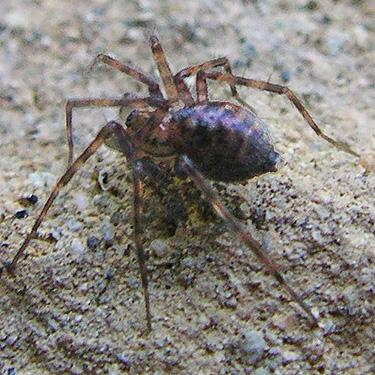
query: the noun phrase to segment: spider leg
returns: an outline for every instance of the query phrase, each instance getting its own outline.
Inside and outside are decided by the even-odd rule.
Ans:
[[[134,188],[133,213],[134,233],[136,249],[136,253],[140,272],[144,296],[146,315],[147,326],[148,332],[152,330],[150,301],[149,294],[146,261],[146,256],[143,247],[143,237],[142,239],[143,229],[141,223],[141,219],[143,212],[143,192],[142,175],[144,174],[143,163],[141,159],[137,160],[136,145],[133,138],[120,124],[116,130],[116,132],[112,132],[111,137],[107,137],[105,141],[106,145],[123,153],[127,159],[132,171],[132,176]],[[145,127],[150,132],[159,124],[158,119],[165,114],[163,111],[157,111],[157,117],[151,117]],[[141,142],[145,138],[140,137],[137,142]],[[142,136],[147,137],[146,132],[143,132]]]
[[[60,179],[51,193],[43,208],[33,226],[32,229],[19,249],[8,267],[10,271],[14,270],[18,261],[24,252],[31,240],[37,237],[37,231],[44,219],[51,206],[57,197],[59,193],[69,182],[81,167],[97,150],[102,144],[112,133],[116,132],[118,127],[122,128],[121,125],[113,121],[111,121],[104,126],[99,132],[95,138],[79,157],[74,162],[67,170]]]
[[[353,150],[346,142],[341,141],[337,141],[325,134],[317,125],[302,103],[297,97],[292,90],[285,86],[274,84],[268,82],[240,77],[231,74],[216,72],[203,73],[206,77],[206,78],[221,82],[227,82],[225,83],[240,85],[265,91],[272,92],[277,94],[286,95],[291,102],[297,109],[316,134],[337,148],[359,158],[359,154]]]
[[[74,156],[73,128],[72,125],[72,114],[73,108],[92,107],[123,107],[131,105],[133,109],[136,108],[146,110],[151,106],[156,107],[165,105],[166,101],[165,100],[153,97],[147,98],[132,98],[110,99],[72,99],[67,101],[66,108],[66,129],[69,149],[68,166],[71,166]]]
[[[152,51],[153,57],[157,66],[160,76],[163,82],[166,94],[169,101],[172,106],[178,105],[179,101],[179,97],[176,85],[174,81],[174,78],[169,65],[167,61],[162,47],[158,39],[154,34],[150,38],[150,46]]]
[[[142,163],[138,163],[134,162],[132,165],[132,173],[134,188],[134,198],[133,205],[134,209],[133,214],[135,239],[136,251],[140,271],[143,290],[144,294],[146,314],[147,327],[148,331],[152,331],[152,325],[151,321],[152,317],[151,313],[149,293],[148,286],[148,282],[146,262],[146,256],[143,247],[142,233],[143,233],[141,222],[141,219],[143,211],[143,185],[140,177],[142,173]]]
[[[203,99],[198,101],[203,103],[208,101],[208,95],[207,84],[204,82],[205,80],[203,75],[198,73],[214,69],[212,68],[223,67],[225,72],[232,75],[231,67],[229,61],[226,57],[216,59],[210,60],[201,64],[185,68],[176,73],[174,77],[175,82],[181,94],[185,100],[191,105],[194,101],[185,83],[184,84],[184,79],[189,77],[193,75],[197,75],[196,86],[196,90],[197,98]],[[248,108],[253,111],[253,109],[240,97],[236,88],[234,84],[230,84],[231,92],[233,97],[242,105]]]
[[[128,75],[134,79],[138,81],[147,85],[149,92],[151,96],[157,96],[161,98],[163,97],[158,84],[151,78],[137,70],[134,69],[129,66],[122,63],[116,59],[104,54],[99,54],[94,60],[88,69],[91,70],[100,62],[104,63]]]
[[[209,101],[208,88],[207,80],[205,75],[203,71],[198,71],[196,77],[196,93],[197,101],[200,103],[206,103]]]
[[[190,105],[194,103],[194,100],[187,86],[183,80],[193,75],[197,75],[197,82],[196,86],[197,98],[203,96],[207,99],[201,102],[208,101],[208,93],[207,86],[200,89],[198,89],[198,73],[203,70],[207,70],[218,67],[224,66],[225,72],[232,74],[231,69],[227,58],[223,57],[224,58],[220,58],[208,61],[198,65],[192,66],[182,69],[174,75],[174,80],[179,92],[181,98],[186,105]],[[238,95],[237,91],[234,85],[230,85],[232,94],[236,98]],[[199,103],[202,101],[198,99]]]
[[[95,138],[90,144],[68,169],[59,180],[49,197],[33,226],[30,232],[12,260],[7,266],[8,271],[12,272],[31,240],[37,237],[37,231],[55,200],[60,192],[69,182],[82,166],[97,150],[104,143],[110,147],[122,152],[126,158],[132,170],[134,189],[134,210],[133,215],[135,236],[136,250],[140,271],[145,301],[147,325],[148,330],[151,331],[151,313],[148,286],[147,270],[145,261],[146,257],[143,249],[141,219],[143,202],[142,195],[143,189],[141,181],[142,169],[142,162],[137,160],[137,152],[136,147],[130,134],[118,123],[114,121],[110,121],[101,129]],[[145,128],[150,132],[158,125],[159,121],[164,114],[163,110],[157,110],[145,125]],[[141,142],[147,135],[147,131],[143,131],[138,137],[137,142]],[[142,103],[142,99],[133,99],[130,104]]]
[[[268,258],[260,243],[253,239],[249,232],[246,229],[229,211],[226,207],[220,200],[217,194],[208,181],[196,168],[192,161],[186,156],[182,156],[182,167],[187,171],[189,175],[208,200],[216,214],[223,219],[228,226],[229,226],[233,233],[237,235],[258,258],[279,283],[288,291],[291,296],[307,314],[312,322],[313,327],[317,326],[318,322],[308,306],[304,302],[299,294],[291,287],[283,276],[279,273],[277,265],[271,262]]]
[[[195,101],[188,87],[184,81],[183,79],[178,80],[174,75],[174,81],[177,88],[179,97],[183,102],[186,105],[184,106],[189,106],[193,105]]]

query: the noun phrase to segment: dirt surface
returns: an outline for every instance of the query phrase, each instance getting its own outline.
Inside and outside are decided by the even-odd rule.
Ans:
[[[374,173],[366,175],[355,157],[339,151],[315,136],[286,98],[248,89],[240,89],[241,95],[265,122],[285,163],[278,173],[266,175],[242,185],[216,185],[223,200],[269,252],[270,257],[319,318],[319,328],[312,329],[304,313],[239,241],[228,233],[223,223],[211,215],[189,180],[161,187],[161,195],[147,189],[145,223],[145,247],[150,255],[149,262],[153,331],[147,335],[142,293],[132,239],[132,186],[126,163],[118,154],[103,147],[72,180],[50,211],[39,232],[46,237],[51,234],[58,242],[32,241],[14,276],[4,271],[0,280],[0,373],[5,374],[367,374],[375,373]],[[155,32],[161,40],[173,71],[220,56],[228,56],[237,75],[289,85],[329,136],[348,141],[360,155],[371,152],[375,146],[374,111],[375,6],[359,1],[142,1],[107,2],[103,1],[37,1],[3,0],[0,18],[0,154],[0,261],[10,260],[27,234],[52,188],[65,169],[67,161],[64,109],[66,98],[121,97],[125,92],[146,95],[144,86],[104,65],[88,73],[87,68],[99,52],[107,53],[157,78],[157,74],[146,37]],[[79,153],[109,119],[119,118],[116,109],[81,109],[74,112],[75,139]],[[211,97],[231,101],[228,87],[211,84]],[[35,205],[24,199],[34,194],[39,198]],[[28,217],[18,219],[26,209]]]

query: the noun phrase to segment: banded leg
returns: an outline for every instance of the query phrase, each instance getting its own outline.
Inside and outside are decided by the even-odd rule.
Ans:
[[[147,111],[151,107],[158,107],[166,105],[166,101],[155,97],[151,97],[147,98],[132,98],[110,99],[72,99],[67,101],[66,108],[66,127],[68,142],[69,151],[68,164],[69,167],[73,161],[74,155],[73,131],[72,122],[72,114],[73,108],[92,107],[122,107],[131,106],[132,108],[136,108]]]
[[[207,79],[211,79],[219,82],[223,82],[235,85],[240,85],[265,91],[272,92],[277,94],[286,95],[291,102],[297,109],[316,134],[337,148],[359,158],[359,154],[352,149],[349,144],[343,141],[337,141],[327,135],[320,129],[306,109],[302,103],[288,87],[258,80],[244,78],[230,74],[217,72],[206,72],[208,73],[203,73]]]
[[[186,156],[182,156],[182,167],[187,171],[189,175],[208,200],[216,214],[223,219],[228,226],[229,226],[233,233],[237,235],[258,258],[266,268],[273,276],[289,293],[293,299],[307,314],[312,322],[312,326],[315,327],[318,325],[318,321],[312,313],[310,309],[304,302],[297,292],[291,287],[283,276],[279,273],[277,265],[273,264],[268,258],[260,243],[253,239],[251,235],[241,223],[237,220],[233,216],[220,200],[217,194],[208,181],[196,168],[191,160]]]

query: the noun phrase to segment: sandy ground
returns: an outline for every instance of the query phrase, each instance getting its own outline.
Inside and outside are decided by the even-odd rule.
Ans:
[[[153,332],[146,334],[142,294],[132,240],[130,173],[122,157],[103,147],[60,195],[39,232],[45,236],[52,234],[58,242],[33,241],[13,278],[5,271],[0,278],[0,372],[4,374],[371,374],[375,372],[374,174],[367,175],[354,157],[337,150],[315,136],[286,98],[241,88],[241,95],[268,124],[273,141],[285,160],[280,172],[249,181],[246,185],[216,185],[223,200],[269,252],[270,257],[319,318],[319,328],[311,329],[307,317],[239,241],[226,231],[224,223],[210,215],[189,180],[161,188],[166,197],[147,190],[145,225],[145,247],[149,253]],[[329,135],[348,141],[360,155],[375,148],[374,109],[375,7],[356,1],[168,1],[89,1],[40,1],[2,0],[0,22],[0,133],[0,261],[10,260],[31,227],[51,189],[66,167],[67,151],[63,109],[67,98],[121,97],[125,91],[145,95],[144,86],[103,65],[88,75],[87,68],[98,53],[106,52],[157,78],[146,36],[155,31],[161,39],[173,70],[221,56],[230,58],[235,74],[289,85]],[[77,151],[82,150],[106,121],[118,117],[115,109],[84,109],[74,112]],[[172,197],[185,202],[188,220],[180,220],[177,210],[165,208]],[[210,94],[217,99],[230,100],[229,88],[212,84]],[[39,198],[34,206],[19,198],[34,194]],[[28,218],[15,218],[16,212],[27,210]]]

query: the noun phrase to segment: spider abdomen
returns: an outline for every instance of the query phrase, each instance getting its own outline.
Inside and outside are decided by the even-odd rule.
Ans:
[[[268,172],[276,171],[280,156],[274,149],[264,123],[252,112],[232,103],[224,102],[210,102],[206,104],[198,104],[178,110],[172,113],[169,121],[170,139],[177,153],[187,155],[195,164],[200,171],[212,180],[227,182],[243,181]]]

